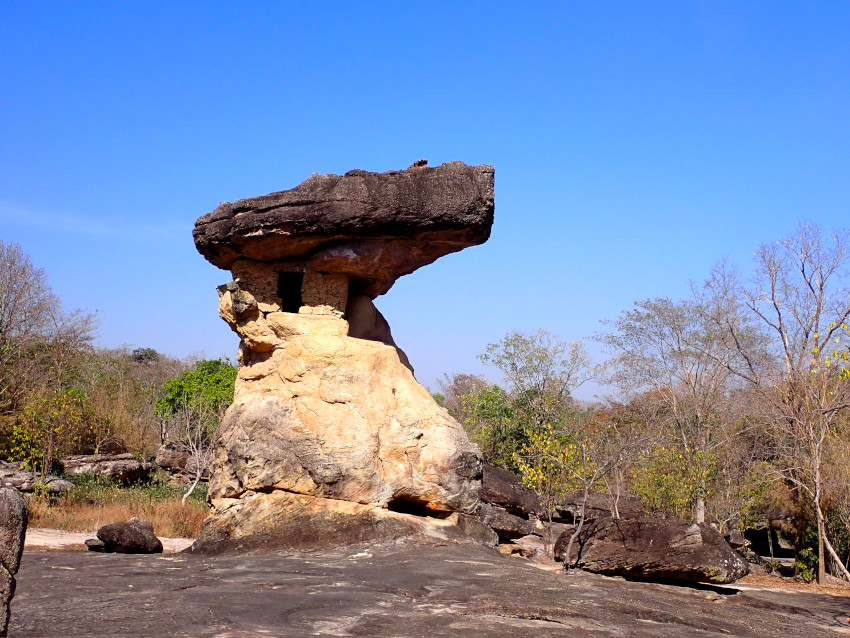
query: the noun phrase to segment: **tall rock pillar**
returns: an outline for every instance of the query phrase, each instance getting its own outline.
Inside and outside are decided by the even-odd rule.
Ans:
[[[431,168],[420,162],[406,170],[375,173],[357,170],[340,175],[314,175],[294,189],[224,204],[195,223],[196,248],[214,265],[232,272],[233,280],[219,288],[220,315],[240,337],[235,401],[224,416],[209,494],[213,509],[196,550],[236,545],[300,546],[390,537],[411,531],[411,513],[450,524],[478,509],[482,458],[463,430],[415,379],[406,355],[395,345],[388,323],[373,304],[374,297],[386,293],[398,278],[447,254],[487,240],[493,220],[493,168],[454,162]]]

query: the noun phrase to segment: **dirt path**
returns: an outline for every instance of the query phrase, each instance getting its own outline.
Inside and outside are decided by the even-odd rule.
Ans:
[[[61,530],[44,528],[29,528],[26,533],[24,551],[39,551],[85,549],[84,543],[86,539],[96,538],[96,531],[84,532],[69,532]],[[181,551],[191,545],[194,539],[184,538],[160,538],[163,545],[164,553],[173,553]]]

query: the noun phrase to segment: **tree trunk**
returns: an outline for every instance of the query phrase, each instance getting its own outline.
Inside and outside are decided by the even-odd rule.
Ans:
[[[695,510],[695,516],[696,522],[701,524],[705,522],[705,510],[706,508],[705,499],[703,496],[699,496],[696,501]]]
[[[183,495],[181,503],[183,505],[185,505],[187,498],[192,494],[194,490],[197,486],[201,478],[202,471],[199,469],[196,473],[195,479],[193,483],[187,492]]]
[[[832,557],[835,561],[837,566],[841,571],[844,578],[850,583],[850,572],[846,566],[842,563],[839,556],[830,542],[828,536],[824,535],[823,539],[826,547]]]
[[[586,502],[588,498],[589,487],[585,485],[579,517],[579,522],[575,530],[571,535],[567,545],[564,557],[565,569],[568,573],[571,565],[571,550],[575,540],[576,540],[582,531],[585,520]]]
[[[824,547],[824,540],[826,535],[825,526],[825,521],[821,506],[820,455],[818,450],[816,450],[814,484],[814,503],[817,520],[818,538],[818,553],[817,582],[821,585],[825,584],[826,580],[826,571]]]

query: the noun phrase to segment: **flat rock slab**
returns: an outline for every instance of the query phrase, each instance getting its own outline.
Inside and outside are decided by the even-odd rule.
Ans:
[[[732,587],[682,587],[653,583],[640,583],[582,573],[544,571],[521,559],[504,557],[493,550],[466,545],[416,546],[403,544],[352,548],[314,553],[211,557],[193,555],[149,556],[70,552],[24,553],[10,627],[11,638],[63,636],[95,637],[190,636],[194,638],[274,636],[509,636],[524,637],[589,635],[642,637],[723,636],[776,638],[840,635],[850,632],[850,602],[845,598],[795,592],[790,595],[765,588],[740,591]]]

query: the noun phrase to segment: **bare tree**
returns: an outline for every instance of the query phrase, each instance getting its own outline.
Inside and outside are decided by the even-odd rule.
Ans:
[[[740,285],[734,275],[722,268],[715,272],[711,281],[717,297],[726,300],[726,312],[718,315],[717,324],[724,327],[729,345],[742,355],[732,370],[758,390],[765,414],[775,429],[778,455],[781,460],[777,470],[783,478],[805,494],[815,514],[818,533],[818,582],[823,584],[826,572],[825,548],[848,580],[850,576],[827,537],[823,505],[825,483],[824,464],[831,440],[843,411],[850,407],[850,368],[848,362],[850,347],[850,292],[844,283],[850,258],[847,231],[834,232],[828,239],[818,227],[802,225],[797,233],[773,244],[762,246],[756,254],[757,267],[753,285],[747,288]],[[763,351],[753,350],[741,340],[742,308],[749,310],[770,337],[768,360]]]
[[[678,441],[687,456],[697,469],[696,500],[694,515],[697,522],[705,522],[707,488],[712,454],[723,440],[717,435],[724,424],[723,401],[735,378],[732,373],[733,360],[739,356],[735,350],[728,348],[725,336],[707,317],[705,299],[695,292],[693,299],[680,301],[660,298],[636,302],[634,309],[623,313],[612,323],[615,331],[600,336],[600,340],[617,354],[609,364],[610,379],[628,395],[634,397],[648,392],[662,402]]]
[[[67,380],[70,371],[79,359],[79,352],[88,348],[94,336],[95,323],[93,315],[80,311],[66,311],[50,286],[43,270],[35,267],[19,245],[0,241],[0,411],[14,411],[19,408],[24,396],[41,386],[56,387]]]
[[[190,486],[181,499],[184,504],[202,479],[209,473],[214,457],[214,444],[217,437],[219,425],[226,407],[216,408],[212,403],[202,400],[188,401],[184,400],[173,413],[168,416],[166,423],[167,437],[176,448],[187,455],[185,470],[192,478]]]

